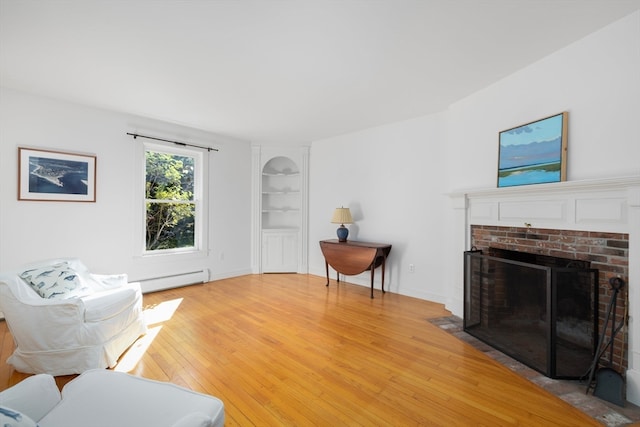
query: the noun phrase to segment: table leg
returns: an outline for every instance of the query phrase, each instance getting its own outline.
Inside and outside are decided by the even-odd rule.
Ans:
[[[373,262],[371,266],[371,299],[375,298],[374,297],[373,293],[374,287],[374,278],[375,266],[375,262]]]
[[[383,256],[382,267],[381,271],[382,275],[381,283],[382,293],[385,293],[384,287],[385,273],[386,256]]]
[[[329,262],[325,261],[326,275],[327,279],[326,286],[329,286],[329,268],[328,263]]]

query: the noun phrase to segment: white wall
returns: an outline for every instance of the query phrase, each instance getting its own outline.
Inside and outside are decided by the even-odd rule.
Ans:
[[[498,155],[498,132],[509,128],[564,111],[569,111],[567,180],[571,181],[640,175],[640,143],[638,135],[638,121],[640,117],[640,12],[636,12],[608,26],[475,94],[452,105],[448,110],[448,163],[455,166],[448,169],[447,184],[449,191],[464,189],[496,187]],[[462,292],[462,277],[460,253],[469,248],[459,246],[460,239],[452,239],[444,263],[454,272],[447,299],[452,303],[447,307],[461,316]],[[447,216],[447,228],[451,235],[461,232],[455,225],[465,206],[459,206]]]
[[[569,111],[568,180],[579,180],[636,174],[640,173],[640,147],[637,128],[640,115],[640,12],[637,12],[593,34],[450,106],[447,112],[450,124],[448,161],[458,167],[449,169],[448,189],[496,187],[498,132],[522,124],[564,111]]]
[[[391,255],[391,290],[444,303],[458,315],[462,296],[462,255],[465,230],[458,227],[465,210],[443,195],[459,189],[495,188],[497,179],[498,135],[500,131],[563,111],[569,111],[568,180],[581,180],[640,174],[640,144],[637,127],[640,116],[640,11],[629,16],[454,104],[446,111],[440,114],[365,130],[313,143],[311,157],[310,202],[310,272],[324,276],[324,260],[316,242],[321,239],[335,238],[334,225],[328,222],[333,208],[342,205],[351,207],[356,224],[351,227],[354,239],[393,243]],[[368,278],[363,276],[347,280],[366,285]],[[408,263],[416,264],[415,274],[408,273]]]
[[[324,260],[318,244],[319,240],[336,238],[337,225],[329,223],[334,208],[342,206],[350,208],[354,221],[350,227],[349,239],[393,244],[388,260],[385,287],[394,292],[442,302],[444,280],[442,275],[447,273],[439,268],[441,245],[445,236],[441,225],[444,221],[442,206],[449,202],[442,191],[447,166],[443,161],[442,147],[445,140],[441,115],[435,115],[378,127],[313,143],[310,158],[310,192],[309,245],[310,273],[325,276]],[[369,285],[369,272],[350,278],[346,281]],[[379,289],[380,275],[379,269],[376,273],[376,288]],[[415,264],[415,273],[409,273],[409,264]]]
[[[497,134],[501,130],[565,110],[570,112],[568,180],[640,174],[640,145],[636,128],[640,110],[640,11],[625,18],[487,88],[452,105],[446,112],[313,142],[310,159],[309,271],[324,276],[324,262],[316,241],[335,237],[335,225],[329,223],[332,209],[343,204],[353,209],[352,238],[392,243],[394,247],[389,260],[388,282],[392,291],[446,303],[459,299],[461,258],[454,218],[460,213],[445,194],[460,188],[490,188],[496,186]],[[213,279],[250,272],[250,241],[251,149],[249,143],[225,140],[217,136],[166,123],[66,103],[2,89],[0,100],[0,271],[31,260],[56,256],[81,256],[96,272],[126,271],[136,280],[160,273],[204,267],[211,269]],[[210,228],[211,251],[204,259],[141,259],[134,257],[133,233],[135,190],[132,186],[135,170],[134,140],[124,134],[136,128],[148,129],[179,138],[215,142],[222,150],[212,155]],[[17,145],[53,148],[92,153],[98,156],[98,203],[17,202],[16,198]],[[366,275],[354,279],[365,285],[369,281]],[[415,273],[409,273],[408,264],[415,264]]]
[[[55,257],[81,257],[92,271],[104,273],[127,272],[133,281],[208,268],[212,279],[250,273],[250,144],[242,141],[231,141],[212,134],[167,123],[54,100],[2,88],[0,94],[0,219],[0,271],[15,268],[25,263]],[[134,208],[142,196],[136,187],[141,139],[135,140],[125,132],[146,132],[164,138],[216,146],[220,151],[204,155],[210,158],[209,192],[211,196],[209,211],[209,252],[199,256],[160,256],[145,258],[137,256],[135,229],[138,211]],[[17,201],[17,146],[52,149],[97,155],[97,203]]]

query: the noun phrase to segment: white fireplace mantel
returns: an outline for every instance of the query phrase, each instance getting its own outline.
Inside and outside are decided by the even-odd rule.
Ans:
[[[465,208],[467,224],[510,226],[523,226],[525,222],[535,228],[545,228],[630,233],[629,207],[640,207],[640,176],[595,180],[571,181],[547,184],[500,188],[469,190],[452,193],[451,197],[457,201],[456,206]]]
[[[626,373],[627,383],[627,400],[640,406],[640,175],[623,177],[575,181],[501,188],[459,190],[449,194],[455,213],[457,245],[455,249],[459,255],[470,247],[471,235],[471,225],[486,225],[541,228],[551,229],[625,233],[629,235],[629,273],[627,285],[629,290],[629,366]],[[455,314],[462,315],[463,302],[462,273],[460,273],[447,307]]]

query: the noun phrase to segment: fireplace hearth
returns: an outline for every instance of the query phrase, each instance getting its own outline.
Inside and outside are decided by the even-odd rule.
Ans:
[[[521,362],[552,378],[580,379],[588,372],[598,338],[598,270],[590,268],[589,262],[495,248],[490,248],[487,254],[480,250],[467,251],[464,255],[465,273],[464,330]]]

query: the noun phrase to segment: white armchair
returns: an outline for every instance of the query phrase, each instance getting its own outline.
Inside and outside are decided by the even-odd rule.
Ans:
[[[127,275],[92,275],[79,259],[71,258],[44,261],[26,266],[11,272],[0,274],[0,307],[16,345],[15,351],[6,361],[17,370],[26,373],[47,373],[55,376],[81,373],[90,369],[113,367],[124,351],[140,336],[147,332],[142,311],[142,296],[139,283],[127,283]]]

